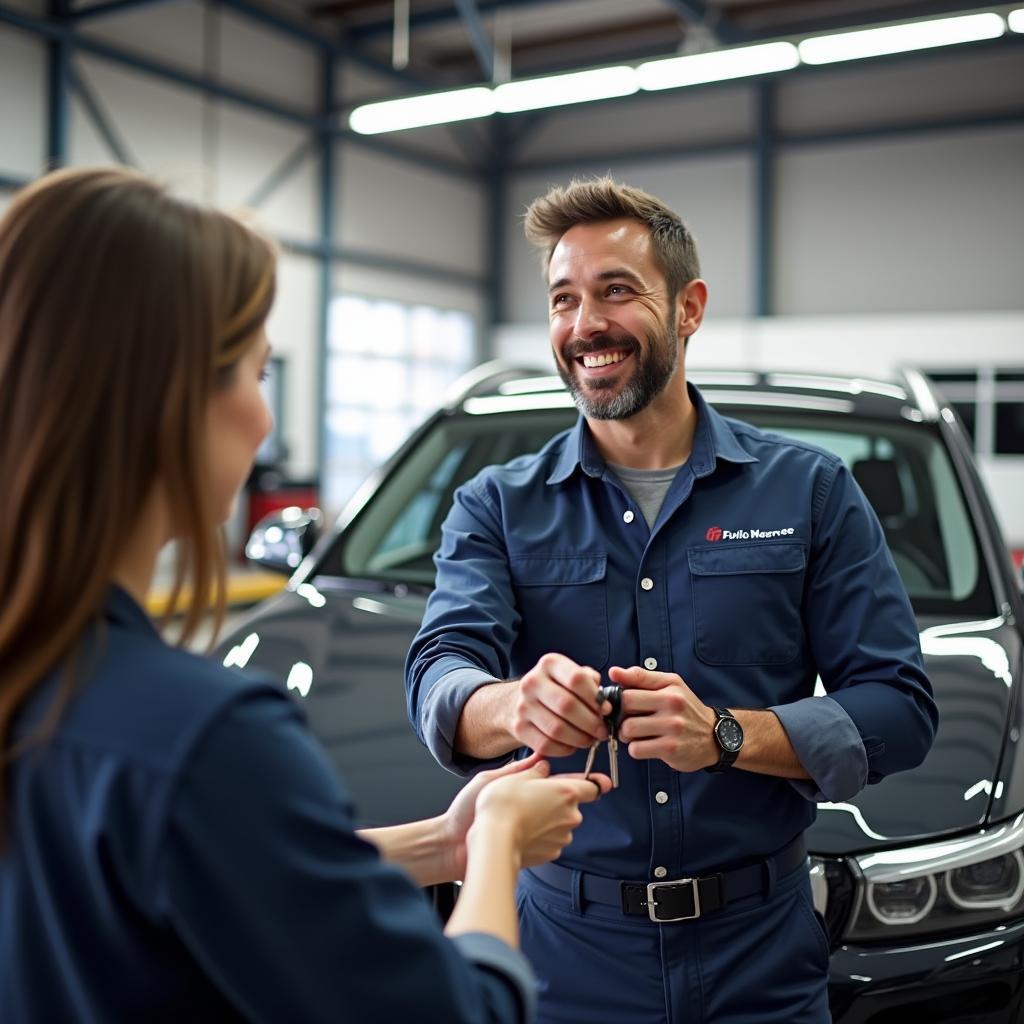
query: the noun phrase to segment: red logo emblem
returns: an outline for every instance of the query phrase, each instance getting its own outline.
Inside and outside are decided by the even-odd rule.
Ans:
[[[707,529],[705,536],[707,541],[713,542],[715,541],[719,541],[722,537],[723,532],[721,527],[713,526]]]

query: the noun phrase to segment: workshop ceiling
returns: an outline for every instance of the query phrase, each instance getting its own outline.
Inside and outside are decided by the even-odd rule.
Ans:
[[[300,14],[325,34],[383,63],[408,60],[406,70],[424,83],[438,86],[544,74],[603,64],[634,61],[771,38],[795,36],[979,9],[977,3],[946,0],[585,0],[278,0],[276,6],[294,16]]]

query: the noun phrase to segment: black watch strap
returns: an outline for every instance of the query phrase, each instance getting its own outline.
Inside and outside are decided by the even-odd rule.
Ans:
[[[719,708],[712,708],[716,716],[716,722],[714,728],[714,736],[719,748],[720,754],[718,762],[706,767],[706,771],[713,773],[725,771],[733,765],[742,749],[743,737],[742,727],[732,714],[728,710]]]

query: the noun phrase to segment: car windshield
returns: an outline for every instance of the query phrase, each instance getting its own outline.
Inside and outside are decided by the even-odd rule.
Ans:
[[[842,458],[876,510],[903,581],[917,613],[991,615],[994,603],[979,551],[978,540],[959,483],[940,435],[927,426],[864,418],[743,408],[740,412],[719,406],[721,412],[833,452]],[[440,542],[441,527],[457,487],[484,468],[539,449],[549,438],[575,421],[573,408],[557,408],[478,415],[454,414],[439,417],[393,468],[327,554],[317,574],[430,586],[434,578],[433,554]]]

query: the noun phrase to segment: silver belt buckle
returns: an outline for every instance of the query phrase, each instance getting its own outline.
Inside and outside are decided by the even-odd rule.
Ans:
[[[649,919],[656,923],[669,923],[695,919],[701,916],[700,899],[697,878],[685,878],[673,881],[648,883],[647,888],[647,902]],[[692,887],[694,910],[694,914],[677,917],[665,918],[656,916],[655,908],[659,905],[654,897],[657,890],[664,887],[671,886],[688,885]]]

